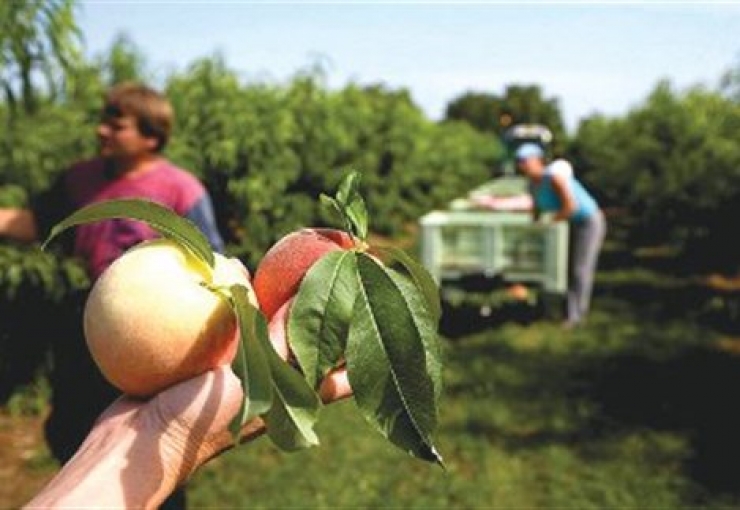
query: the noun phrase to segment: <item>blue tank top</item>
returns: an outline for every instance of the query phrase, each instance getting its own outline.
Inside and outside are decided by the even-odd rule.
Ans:
[[[536,207],[543,212],[555,212],[561,209],[562,204],[560,199],[552,184],[553,174],[552,169],[548,166],[545,170],[541,182],[537,185],[532,185],[531,190]],[[571,176],[565,176],[566,185],[568,186],[576,201],[576,208],[569,220],[576,222],[581,222],[597,211],[600,208],[595,200],[582,185],[578,180]]]

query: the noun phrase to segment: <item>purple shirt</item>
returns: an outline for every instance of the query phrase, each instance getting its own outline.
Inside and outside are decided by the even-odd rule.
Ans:
[[[47,208],[53,204],[63,204],[61,212],[58,207],[49,219],[56,221],[75,210],[92,203],[113,199],[134,198],[148,199],[170,208],[179,215],[191,219],[204,233],[216,251],[223,251],[223,242],[217,228],[210,198],[204,186],[195,176],[163,159],[149,170],[140,174],[115,178],[109,177],[105,160],[98,158],[75,164],[63,177],[56,192],[64,197],[50,200]],[[144,222],[130,219],[113,219],[76,226],[73,254],[86,261],[90,277],[94,280],[117,258],[126,250],[139,242],[157,237],[159,234]]]

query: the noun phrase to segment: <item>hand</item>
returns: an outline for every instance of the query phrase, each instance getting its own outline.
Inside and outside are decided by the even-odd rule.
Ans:
[[[145,403],[128,398],[122,398],[101,416],[101,422],[105,421],[110,413],[117,413],[116,407],[138,409],[137,427],[143,430],[149,430],[149,435],[159,435],[165,478],[173,482],[172,488],[184,481],[200,466],[212,458],[235,445],[233,436],[228,429],[231,420],[239,410],[243,395],[241,383],[229,367],[221,367],[163,391]],[[324,404],[348,397],[352,394],[345,368],[333,371],[323,382],[319,393]],[[256,418],[243,426],[240,436],[240,443],[250,442],[266,431],[264,421]]]
[[[534,218],[533,224],[539,227],[545,227],[552,223],[552,222],[551,218],[544,214],[539,215],[535,220]]]
[[[561,221],[564,221],[567,217],[564,212],[559,211],[555,213],[540,214],[535,223],[543,227],[547,226],[554,225]]]
[[[228,425],[239,409],[243,395],[240,382],[229,367],[221,367],[166,389],[147,401],[123,397],[114,402],[100,417],[78,452],[39,495],[25,507],[88,506],[156,508],[176,486],[185,480],[201,465],[225,450],[234,446],[234,440],[228,429]],[[320,388],[320,395],[325,404],[352,395],[345,368],[329,374]],[[264,423],[258,419],[244,425],[240,442],[250,442],[265,431]]]
[[[241,384],[230,368],[223,367],[212,372],[216,377],[216,383],[206,382],[206,400],[198,393],[191,394],[189,389],[183,388],[183,395],[167,394],[170,390],[166,390],[154,398],[155,414],[161,417],[170,417],[170,421],[175,424],[167,430],[166,435],[174,440],[176,457],[182,456],[180,467],[173,476],[177,481],[176,485],[186,480],[197,468],[222,452],[235,446],[234,437],[228,429],[228,425],[239,409],[243,395]],[[320,386],[319,393],[322,402],[326,404],[350,397],[352,392],[345,366],[329,373]],[[245,443],[253,440],[266,432],[265,424],[259,417],[242,426],[239,443]],[[212,421],[203,433],[198,433],[204,426],[198,423],[202,418],[203,412],[210,408],[214,410]],[[193,399],[192,405],[181,408],[178,404],[182,402],[187,403],[189,399]],[[173,468],[178,463],[178,459],[165,463]],[[220,371],[225,371],[222,384]]]

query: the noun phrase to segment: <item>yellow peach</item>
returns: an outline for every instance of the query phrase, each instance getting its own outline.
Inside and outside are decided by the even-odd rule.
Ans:
[[[226,295],[217,289],[225,289],[234,284],[245,285],[253,305],[257,305],[247,269],[237,260],[215,254],[215,268],[210,267],[174,241],[166,239],[157,239],[134,246],[110,265],[93,285],[84,309],[84,328],[86,340],[92,356],[103,374],[112,384],[127,394],[138,396],[151,395],[171,385],[232,361],[236,352],[238,339],[237,319]]]

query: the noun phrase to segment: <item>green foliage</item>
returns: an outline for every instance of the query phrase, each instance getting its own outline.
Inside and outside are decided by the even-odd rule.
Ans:
[[[74,259],[60,258],[50,253],[44,253],[33,247],[29,248],[0,245],[0,289],[5,300],[13,300],[21,298],[31,293],[48,300],[57,301],[63,298],[67,294],[85,288],[89,285],[89,281],[81,264]]]
[[[0,139],[0,182],[4,184],[13,184],[23,187],[31,196],[49,187],[53,180],[63,168],[78,158],[91,154],[95,141],[91,127],[85,130],[89,123],[86,111],[58,106],[48,106],[39,111],[33,116],[18,116],[10,123],[9,112],[0,106],[0,123],[13,126]]]
[[[501,138],[509,127],[518,124],[544,124],[554,134],[553,149],[557,155],[563,150],[567,141],[565,128],[557,98],[545,98],[539,85],[508,85],[502,95],[480,92],[466,92],[448,103],[445,116],[445,120],[458,120],[466,122],[480,131],[492,133]]]
[[[555,324],[541,322],[524,325],[511,322],[488,327],[478,315],[472,332],[444,339],[446,402],[440,415],[438,443],[444,448],[447,471],[430,470],[411,459],[401,458],[381,437],[368,432],[368,425],[356,415],[352,401],[330,405],[317,429],[324,446],[290,455],[281,454],[268,441],[257,441],[245,449],[232,451],[198,471],[188,487],[189,502],[198,507],[230,507],[246,500],[254,508],[648,508],[735,508],[739,504],[735,479],[737,460],[736,417],[726,411],[732,397],[720,398],[738,378],[737,362],[731,354],[711,350],[715,337],[684,314],[677,321],[646,318],[644,306],[626,294],[622,300],[604,296],[636,284],[629,280],[596,297],[593,316],[586,328],[566,333]],[[730,492],[723,492],[701,476],[700,466],[729,481]],[[652,286],[642,281],[637,287],[646,293]],[[655,306],[664,307],[666,301],[656,300]],[[662,276],[653,273],[653,279],[660,283]],[[306,477],[306,466],[316,467]]]
[[[218,54],[201,60],[167,78],[165,89],[177,113],[174,138],[166,149],[169,157],[201,178],[212,193],[220,227],[228,243],[227,250],[253,267],[269,247],[287,233],[303,226],[319,226],[335,222],[329,211],[320,206],[319,196],[323,190],[335,188],[349,167],[360,171],[369,214],[374,218],[373,232],[392,236],[404,234],[420,215],[465,193],[473,183],[486,182],[501,147],[495,139],[462,124],[437,125],[426,119],[405,90],[390,90],[381,85],[361,87],[351,84],[340,90],[330,92],[320,67],[299,72],[287,84],[243,83]],[[94,154],[96,126],[101,95],[107,83],[147,75],[145,59],[129,39],[122,36],[94,64],[80,65],[64,84],[66,95],[58,100],[45,102],[31,115],[12,115],[9,104],[0,103],[0,122],[12,126],[0,140],[0,203],[19,207],[47,188],[71,162]],[[0,261],[0,270],[11,276],[7,289],[21,288],[18,280],[30,276]],[[21,257],[25,252],[16,245],[6,244],[7,251]],[[61,286],[56,290],[63,295],[69,288]],[[45,276],[47,281],[55,281],[51,272]],[[62,256],[57,263],[66,264]]]
[[[426,301],[426,307],[431,316],[433,322],[437,323],[441,316],[441,306],[438,286],[427,269],[422,266],[407,254],[403,249],[393,247],[375,249],[382,257],[386,257],[401,267],[404,272],[408,274]]]
[[[11,208],[22,207],[26,205],[28,201],[28,194],[22,186],[10,184],[0,188],[0,208]]]
[[[107,54],[98,58],[98,65],[101,70],[105,84],[108,86],[127,81],[147,81],[147,72],[146,57],[131,38],[126,33],[120,33],[116,37],[108,50]]]
[[[740,105],[716,92],[696,87],[683,92],[675,92],[666,81],[657,86],[643,104],[634,109],[625,118],[611,119],[594,117],[583,122],[573,145],[575,167],[582,177],[595,189],[606,204],[626,208],[641,219],[631,235],[635,243],[671,243],[684,249],[695,269],[732,269],[740,258],[740,250],[734,249],[724,241],[735,234],[734,220],[740,212],[740,148],[736,138],[740,123]]]
[[[232,367],[236,374],[240,374],[240,378],[245,397],[241,405],[241,412],[231,421],[230,430],[237,439],[243,425],[252,419],[257,417],[268,411],[273,404],[272,377],[266,351],[262,349],[261,338],[268,336],[266,320],[249,301],[249,291],[242,285],[232,285],[229,289],[233,305],[238,321],[240,332],[240,340]]]
[[[48,410],[48,404],[51,394],[51,390],[48,379],[42,375],[39,375],[14,391],[4,404],[4,406],[10,416],[14,417],[25,416],[41,416]]]
[[[32,114],[36,112],[44,95],[49,95],[51,99],[57,98],[64,89],[60,86],[81,60],[80,33],[75,20],[76,0],[11,0],[0,3],[0,88],[3,92],[5,102],[11,114],[21,113]],[[39,89],[38,82],[44,83],[44,92]]]
[[[441,363],[435,319],[429,312],[427,298],[412,279],[379,263],[364,252],[351,250],[328,253],[308,271],[293,301],[288,326],[290,344],[309,384],[316,388],[331,369],[346,362],[348,374],[358,408],[375,429],[404,451],[424,460],[442,463],[430,437],[435,429],[441,390]]]
[[[228,68],[219,55],[201,60],[169,80],[167,90],[178,113],[177,134],[167,152],[172,159],[200,175],[213,194],[221,227],[229,242],[229,250],[254,264],[278,238],[302,226],[319,226],[333,221],[317,200],[323,190],[334,189],[348,168],[360,171],[368,209],[374,220],[374,233],[401,235],[406,225],[434,207],[439,207],[468,190],[471,183],[485,182],[501,147],[494,139],[460,124],[438,126],[426,119],[404,91],[391,91],[383,87],[350,85],[338,91],[329,91],[320,68],[298,73],[287,85],[241,84],[236,73]]]
[[[69,297],[88,288],[89,280],[83,267],[78,261],[42,252],[36,247],[24,247],[0,244],[0,326],[0,403],[12,396],[18,386],[29,384],[36,374],[45,371],[49,342],[64,329],[59,326],[69,317],[67,302]]]

